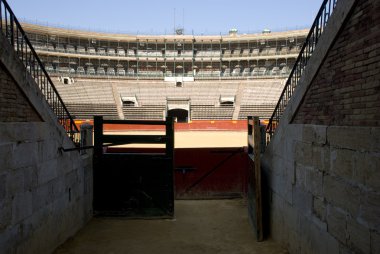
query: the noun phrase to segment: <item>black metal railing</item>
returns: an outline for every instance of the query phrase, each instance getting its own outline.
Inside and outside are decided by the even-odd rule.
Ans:
[[[336,6],[337,0],[324,0],[320,9],[315,19],[302,47],[299,55],[291,71],[281,95],[267,126],[266,131],[270,136],[272,136],[289,101],[293,94],[295,89],[298,85],[300,79],[307,65],[309,59],[314,51],[320,37],[323,32],[326,25],[332,13]]]
[[[27,71],[33,78],[53,111],[56,115],[59,123],[63,126],[71,139],[74,140],[74,134],[79,132],[75,123],[47,72],[42,62],[36,53],[29,40],[6,0],[0,0],[0,29],[13,47],[19,58],[25,66]]]

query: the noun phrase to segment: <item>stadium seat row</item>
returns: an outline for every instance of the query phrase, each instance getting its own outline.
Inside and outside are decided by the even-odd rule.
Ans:
[[[127,56],[134,57],[206,57],[213,57],[217,58],[224,57],[236,57],[261,56],[293,54],[298,54],[300,49],[296,46],[291,48],[289,47],[282,47],[280,48],[272,47],[244,49],[220,50],[160,50],[138,50],[130,49],[126,50],[123,48],[116,48],[90,47],[67,45],[59,45],[55,46],[49,43],[45,44],[35,43],[34,48],[38,50],[59,52],[63,53],[80,54],[107,56],[116,56],[123,57]]]

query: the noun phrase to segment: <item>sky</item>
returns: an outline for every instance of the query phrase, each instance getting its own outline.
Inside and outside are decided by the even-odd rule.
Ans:
[[[309,28],[317,13],[323,0],[241,0],[237,1],[229,0],[138,0],[131,1],[125,0],[108,0],[104,1],[94,0],[7,0],[11,7],[20,21],[52,26],[94,31],[136,34],[174,34],[174,28],[184,28],[186,34],[200,35],[205,34],[227,34],[229,29],[236,28],[240,34],[259,32],[266,28],[275,31],[280,31],[305,28]]]

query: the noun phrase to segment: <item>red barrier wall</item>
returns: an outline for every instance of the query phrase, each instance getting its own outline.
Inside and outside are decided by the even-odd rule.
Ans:
[[[200,199],[223,198],[230,198],[245,195],[247,190],[247,184],[248,160],[245,148],[239,147],[237,148],[183,148],[175,149],[175,190],[177,199]],[[163,149],[145,148],[136,149],[116,148],[110,148],[108,152],[163,152]]]
[[[188,123],[175,123],[175,130],[178,131],[206,130],[219,131],[217,130],[227,131],[225,130],[238,131],[245,131],[247,128],[247,120],[237,120],[239,121],[231,120],[198,120],[196,121],[192,121]],[[104,129],[106,131],[113,131],[136,130],[164,130],[166,126],[148,125],[141,125],[115,124],[111,125],[105,124]],[[93,120],[75,120],[78,126],[85,123],[93,124]]]

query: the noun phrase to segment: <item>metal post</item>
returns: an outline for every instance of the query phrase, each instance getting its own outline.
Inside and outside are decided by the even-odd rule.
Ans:
[[[103,152],[103,117],[101,116],[94,116],[94,158],[99,158],[102,156]]]

